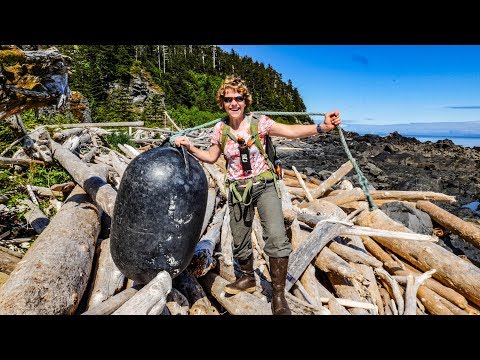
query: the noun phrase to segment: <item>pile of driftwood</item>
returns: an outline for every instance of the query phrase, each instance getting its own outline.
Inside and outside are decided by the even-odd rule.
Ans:
[[[270,301],[272,293],[267,256],[263,251],[262,229],[258,215],[254,219],[252,235],[257,291],[229,296],[222,291],[225,284],[234,280],[239,271],[232,255],[232,241],[224,182],[225,168],[221,158],[216,165],[202,164],[209,180],[208,201],[202,234],[188,268],[173,280],[164,270],[147,285],[137,284],[125,278],[112,261],[109,249],[109,219],[112,214],[118,186],[129,162],[140,153],[160,144],[166,137],[167,130],[136,127],[130,134],[140,148],[119,144],[120,152],[110,149],[102,139],[109,131],[92,124],[83,124],[71,129],[50,131],[44,126],[26,135],[36,146],[35,156],[21,148],[12,158],[0,157],[1,164],[20,168],[33,163],[46,165],[55,160],[72,176],[74,182],[54,185],[49,188],[28,187],[31,200],[24,203],[30,208],[25,217],[39,235],[25,254],[6,248],[6,244],[14,245],[25,241],[4,236],[0,240],[0,270],[5,282],[0,288],[0,314],[159,314],[168,315],[271,314]],[[352,163],[346,162],[324,182],[306,176],[287,164],[281,184],[285,226],[294,250],[290,256],[285,296],[294,315],[414,315],[433,314],[464,315],[480,313],[480,270],[477,266],[439,246],[435,234],[417,234],[378,209],[370,211],[364,192],[343,178],[352,170]],[[377,206],[387,202],[400,202],[423,211],[437,223],[480,248],[480,228],[443,210],[431,202],[454,202],[455,198],[441,193],[412,191],[374,191],[370,192]],[[38,207],[37,197],[50,198],[57,209],[55,216],[48,217]],[[210,130],[190,134],[192,142],[199,146],[209,146]],[[57,200],[58,195],[66,197],[63,203]]]

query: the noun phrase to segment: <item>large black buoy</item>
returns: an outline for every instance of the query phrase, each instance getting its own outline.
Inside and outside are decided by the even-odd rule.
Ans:
[[[163,146],[151,149],[135,157],[126,168],[119,187],[113,213],[110,237],[112,258],[119,270],[128,278],[142,284],[148,283],[162,270],[167,271],[173,278],[182,272],[188,265],[193,256],[196,245],[199,239],[206,209],[208,186],[206,175],[197,160],[187,152],[171,146],[167,143]]]

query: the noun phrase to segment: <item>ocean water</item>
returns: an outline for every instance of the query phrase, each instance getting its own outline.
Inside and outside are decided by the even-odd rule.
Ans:
[[[430,141],[434,143],[440,140],[444,140],[446,139],[451,140],[454,144],[459,145],[466,147],[476,147],[474,146],[480,147],[480,136],[478,137],[442,136],[424,136],[416,135],[400,134],[403,136],[408,137],[412,137],[422,142]],[[356,132],[360,135],[368,134],[366,132],[351,130]],[[374,135],[383,136],[389,135],[384,133],[373,133]]]
[[[451,140],[454,144],[459,145],[466,147],[476,147],[474,146],[480,147],[480,137],[434,137],[418,136],[404,135],[410,137],[414,137],[418,140],[422,142],[430,141],[434,143],[437,141],[447,139]]]

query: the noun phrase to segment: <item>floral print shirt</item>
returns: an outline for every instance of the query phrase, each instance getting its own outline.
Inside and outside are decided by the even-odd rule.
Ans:
[[[224,155],[227,162],[227,179],[232,181],[252,178],[269,169],[269,167],[265,160],[265,159],[254,143],[250,146],[250,161],[252,170],[248,171],[243,170],[240,160],[240,153],[238,144],[228,137],[225,144]],[[260,141],[265,148],[265,135],[268,135],[271,127],[274,123],[274,120],[265,115],[261,115],[258,122],[258,130]],[[213,134],[211,140],[211,144],[218,144],[221,148],[222,138],[222,130],[224,125],[225,125],[223,121],[218,122],[213,129]],[[247,141],[250,137],[250,126],[251,116],[247,116],[247,125],[244,130],[239,131],[234,135],[241,136]]]

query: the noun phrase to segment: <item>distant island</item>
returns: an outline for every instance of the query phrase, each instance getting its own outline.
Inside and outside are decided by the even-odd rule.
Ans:
[[[450,123],[445,122],[425,123],[392,124],[382,125],[358,124],[350,124],[346,120],[343,126],[346,130],[356,132],[360,134],[376,134],[382,136],[387,135],[396,131],[404,136],[416,137],[420,136],[441,137],[452,138],[457,137],[480,138],[480,121],[460,122],[453,121]]]

